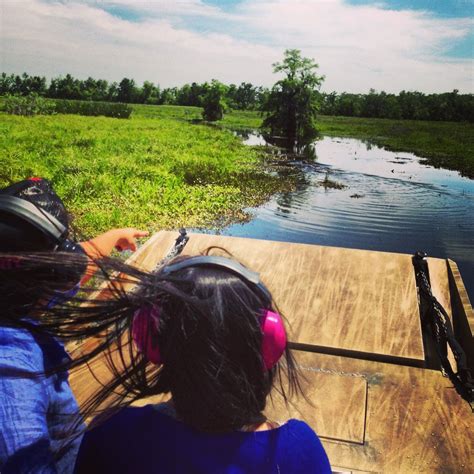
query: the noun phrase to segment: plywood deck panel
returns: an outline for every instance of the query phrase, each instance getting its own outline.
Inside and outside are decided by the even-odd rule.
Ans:
[[[300,366],[301,382],[304,392],[310,403],[305,403],[304,398],[286,405],[282,397],[275,390],[265,412],[268,418],[278,421],[284,421],[291,418],[303,419],[311,426],[317,426],[319,435],[330,439],[359,444],[364,444],[366,420],[367,394],[367,381],[365,377],[345,373],[339,374],[319,372],[310,367]]]
[[[411,256],[407,255],[330,247],[267,241],[190,233],[190,239],[183,253],[189,255],[199,254],[211,246],[223,247],[243,263],[261,274],[262,279],[273,293],[278,306],[290,323],[290,337],[293,342],[310,345],[318,349],[327,348],[332,350],[355,351],[363,354],[404,359],[423,366],[424,356],[416,288]],[[178,232],[159,232],[144,246],[134,260],[139,265],[149,269],[154,268],[168,250],[178,235]]]
[[[320,385],[320,380],[314,379],[306,392],[316,409],[301,398],[296,399],[297,411],[285,409],[284,404],[279,404],[279,411],[273,415],[282,419],[297,413],[298,418],[306,420],[320,436],[332,464],[350,470],[390,473],[472,472],[474,461],[474,417],[467,402],[463,401],[452,387],[451,382],[437,371],[320,354],[295,351],[295,355],[300,366],[325,374],[331,374],[351,380],[357,378],[367,383],[367,393],[364,443],[342,442],[326,438],[327,425],[344,425],[354,422],[349,411],[341,411],[338,417],[323,407],[329,400],[345,400],[345,406],[351,406],[360,396],[356,389],[345,390],[343,385],[330,387],[335,392],[327,394],[325,384]]]
[[[452,323],[453,318],[452,317],[451,300],[448,273],[448,263],[445,259],[431,258],[431,257],[427,259],[432,292],[433,294],[446,311]]]

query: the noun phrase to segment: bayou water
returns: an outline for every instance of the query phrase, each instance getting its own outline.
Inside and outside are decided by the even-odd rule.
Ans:
[[[457,172],[439,169],[423,164],[421,159],[412,153],[392,152],[356,139],[325,137],[314,144],[315,156],[311,159],[294,159],[289,161],[287,172],[295,173],[299,184],[296,190],[275,195],[268,203],[260,207],[248,210],[253,216],[248,223],[231,225],[221,232],[225,235],[264,239],[413,254],[420,249],[430,256],[453,259],[458,265],[471,300],[474,301],[474,181],[461,176]],[[246,135],[244,142],[250,145],[265,145],[263,138],[255,134]],[[340,190],[321,185],[326,177],[331,181],[346,186]]]

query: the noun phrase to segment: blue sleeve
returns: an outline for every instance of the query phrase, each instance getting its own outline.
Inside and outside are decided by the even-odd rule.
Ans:
[[[0,361],[0,470],[2,474],[30,472],[45,474],[56,473],[56,467],[50,447],[50,443],[46,417],[47,413],[47,396],[41,379],[9,377],[1,374],[1,359]]]

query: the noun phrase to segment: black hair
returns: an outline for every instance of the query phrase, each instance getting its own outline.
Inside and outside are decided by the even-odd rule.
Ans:
[[[264,422],[263,410],[275,380],[279,380],[278,389],[286,400],[287,396],[299,388],[294,362],[290,352],[286,350],[284,360],[271,370],[264,370],[261,351],[262,335],[259,319],[262,309],[277,310],[273,303],[244,279],[223,268],[190,267],[165,275],[159,270],[151,274],[112,258],[104,258],[96,261],[98,269],[94,284],[86,287],[70,301],[51,308],[38,308],[42,313],[34,330],[40,330],[69,341],[74,341],[95,338],[95,345],[77,353],[72,362],[54,370],[70,369],[85,363],[92,364],[97,357],[104,357],[113,376],[82,405],[82,415],[86,418],[105,413],[109,414],[136,401],[155,395],[171,393],[177,415],[185,423],[203,432],[225,432]],[[132,325],[134,313],[145,306],[156,306],[159,313],[157,338],[163,362],[160,366],[153,365],[137,350],[132,338]],[[77,263],[72,256],[65,255],[60,262],[72,271]],[[57,256],[36,254],[31,257],[43,264]],[[106,285],[94,298],[90,297],[104,281]]]

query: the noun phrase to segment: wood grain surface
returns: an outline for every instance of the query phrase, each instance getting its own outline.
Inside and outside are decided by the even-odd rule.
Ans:
[[[268,418],[278,421],[287,420],[291,418],[304,419],[311,427],[316,427],[320,436],[330,439],[359,444],[364,444],[366,420],[367,394],[367,381],[365,377],[348,373],[339,374],[322,372],[310,366],[300,366],[299,371],[301,375],[301,383],[307,402],[303,397],[286,404],[282,396],[275,389],[270,398],[265,412]]]
[[[332,431],[345,430],[345,425],[354,423],[353,415],[342,407],[339,416],[320,408],[316,416],[313,408],[301,397],[297,399],[298,417],[307,421],[320,436],[332,464],[350,470],[389,473],[471,473],[474,465],[474,417],[468,404],[459,397],[449,380],[437,371],[320,354],[295,351],[298,364],[308,369],[332,372],[348,379],[359,378],[367,383],[367,393],[364,443],[343,442],[326,438],[326,424],[333,424]],[[322,406],[328,403],[327,397],[337,402],[338,407],[352,406],[354,399],[358,400],[361,394],[356,391],[328,394],[323,385],[319,386],[316,378],[309,391],[311,402],[322,398]],[[288,412],[281,406],[281,411],[275,415],[283,418]],[[331,390],[338,390],[335,385]]]

